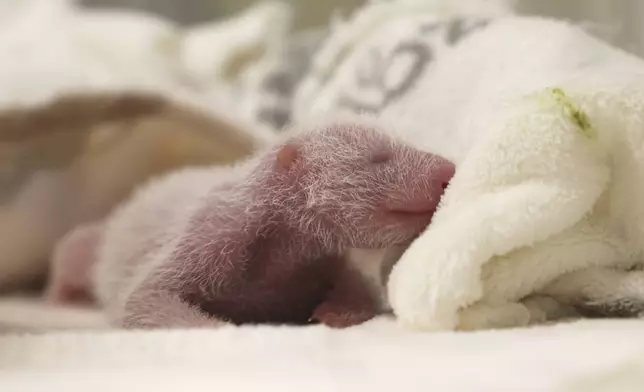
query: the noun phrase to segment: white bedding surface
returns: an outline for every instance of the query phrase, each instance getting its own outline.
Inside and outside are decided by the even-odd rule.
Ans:
[[[216,330],[134,332],[85,329],[100,327],[103,323],[97,314],[71,309],[51,309],[26,300],[20,310],[33,321],[31,329],[37,324],[49,328],[71,327],[75,322],[79,330],[38,333],[13,333],[0,336],[0,391],[165,391],[202,390],[253,391],[367,391],[640,391],[644,390],[644,321],[589,320],[528,329],[469,333],[414,333],[402,330],[389,319],[383,318],[349,330],[340,331],[317,327],[229,327]],[[18,305],[19,300],[6,300],[0,303],[0,315],[6,316],[9,304]]]
[[[0,332],[33,332],[57,330],[75,328],[103,328],[107,325],[100,311],[87,307],[75,306],[53,307],[41,301],[38,295],[17,295],[0,298]]]

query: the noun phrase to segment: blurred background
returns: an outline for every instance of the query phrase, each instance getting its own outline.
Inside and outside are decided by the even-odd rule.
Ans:
[[[588,21],[602,24],[609,27],[620,45],[639,54],[644,54],[644,29],[641,22],[644,11],[644,2],[640,0],[516,0],[517,10],[522,13],[552,16],[580,21]],[[83,5],[94,7],[124,7],[153,12],[172,19],[178,23],[187,25],[205,22],[227,17],[258,2],[257,0],[82,0]],[[325,25],[333,13],[346,13],[360,6],[365,0],[286,0],[292,7],[296,16],[295,27],[300,29]]]

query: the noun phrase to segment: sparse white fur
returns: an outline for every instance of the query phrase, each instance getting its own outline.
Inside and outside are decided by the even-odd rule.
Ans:
[[[530,321],[526,307],[518,303],[525,296],[537,292],[563,274],[595,266],[625,267],[641,261],[644,248],[644,89],[644,62],[605,44],[564,22],[518,17],[495,22],[489,28],[469,38],[435,66],[432,77],[425,78],[417,90],[446,92],[440,99],[423,100],[424,128],[440,127],[443,132],[456,132],[465,143],[444,148],[450,152],[432,150],[441,143],[431,139],[441,135],[441,131],[414,134],[426,148],[457,161],[457,172],[430,227],[407,250],[390,274],[388,293],[392,308],[403,324],[415,329],[430,330],[475,329],[496,326],[488,317],[493,309],[500,315],[496,325],[507,325],[510,318],[519,326]],[[396,108],[384,114],[404,117],[403,112],[420,108]],[[440,113],[442,124],[432,124],[431,115]]]
[[[203,206],[204,202],[214,185],[237,181],[242,176],[246,176],[262,154],[232,166],[189,167],[177,170],[169,174],[155,178],[135,191],[131,198],[115,210],[106,221],[103,237],[97,253],[97,259],[92,275],[92,288],[98,300],[104,308],[109,320],[122,319],[126,302],[131,295],[150,274],[150,272],[167,261],[176,250],[195,211]],[[186,326],[198,326],[198,320],[191,320],[192,315],[186,314],[185,319]],[[245,195],[238,194],[230,196],[241,200]]]
[[[107,220],[103,238],[98,252],[97,261],[93,273],[93,288],[100,303],[105,306],[106,313],[113,318],[122,309],[125,300],[139,282],[128,277],[146,277],[144,272],[135,270],[135,268],[151,268],[155,263],[142,261],[135,263],[125,262],[134,258],[144,258],[155,257],[160,261],[173,250],[173,245],[179,238],[192,210],[199,207],[198,201],[212,185],[212,179],[224,173],[212,168],[187,168],[153,180],[133,195],[131,200],[115,210],[110,219]],[[158,249],[151,253],[150,249]]]

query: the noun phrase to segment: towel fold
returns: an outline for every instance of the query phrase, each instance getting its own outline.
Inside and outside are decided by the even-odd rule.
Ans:
[[[640,152],[644,134],[644,62],[592,38],[576,28],[560,22],[534,19],[514,18],[498,22],[459,49],[464,56],[468,50],[479,51],[484,46],[500,48],[493,53],[513,52],[515,57],[505,56],[501,72],[487,75],[462,101],[465,110],[455,129],[462,135],[472,133],[480,136],[459,160],[457,172],[430,227],[403,255],[390,275],[389,296],[392,307],[403,323],[412,327],[430,330],[472,329],[528,324],[531,317],[529,309],[516,303],[527,296],[537,293],[561,275],[589,267],[628,268],[642,261],[642,243],[644,210],[639,203],[644,186],[644,157]],[[463,70],[481,70],[481,63],[461,65]],[[498,315],[498,320],[491,319],[490,311]]]

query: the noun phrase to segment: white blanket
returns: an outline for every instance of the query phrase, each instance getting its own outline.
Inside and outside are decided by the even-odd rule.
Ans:
[[[630,268],[644,260],[644,211],[641,206],[644,183],[644,160],[641,153],[644,119],[644,61],[613,48],[562,22],[525,18],[506,18],[492,23],[477,36],[471,37],[435,70],[436,83],[420,84],[422,90],[447,91],[446,96],[463,112],[442,118],[451,122],[447,127],[467,147],[462,155],[456,155],[457,171],[429,228],[411,246],[393,269],[389,285],[391,306],[404,323],[422,329],[483,328],[495,325],[483,315],[491,311],[523,313],[525,317],[511,316],[518,326],[530,322],[530,311],[515,302],[543,289],[559,276],[589,267]],[[444,102],[424,101],[424,113],[447,109]],[[642,301],[643,288],[624,300]],[[445,126],[427,120],[428,127]],[[494,57],[483,58],[484,54],[494,52]]]
[[[0,55],[4,59],[0,65],[0,108],[17,104],[32,104],[48,100],[62,92],[113,89],[139,89],[160,91],[176,98],[185,98],[227,111],[250,122],[256,122],[253,110],[255,95],[247,91],[256,85],[257,74],[264,72],[289,37],[292,26],[290,5],[280,1],[262,2],[224,21],[216,20],[196,26],[182,27],[172,21],[150,13],[117,9],[88,9],[80,6],[78,0],[1,0],[0,5]]]
[[[550,327],[496,332],[422,334],[399,330],[394,323],[383,319],[346,331],[334,331],[322,327],[290,328],[265,327],[227,328],[215,331],[103,332],[72,332],[25,336],[0,336],[0,390],[18,392],[47,390],[52,392],[145,390],[164,391],[190,390],[273,391],[392,391],[544,391],[595,392],[636,391],[644,388],[644,321],[587,321]]]

